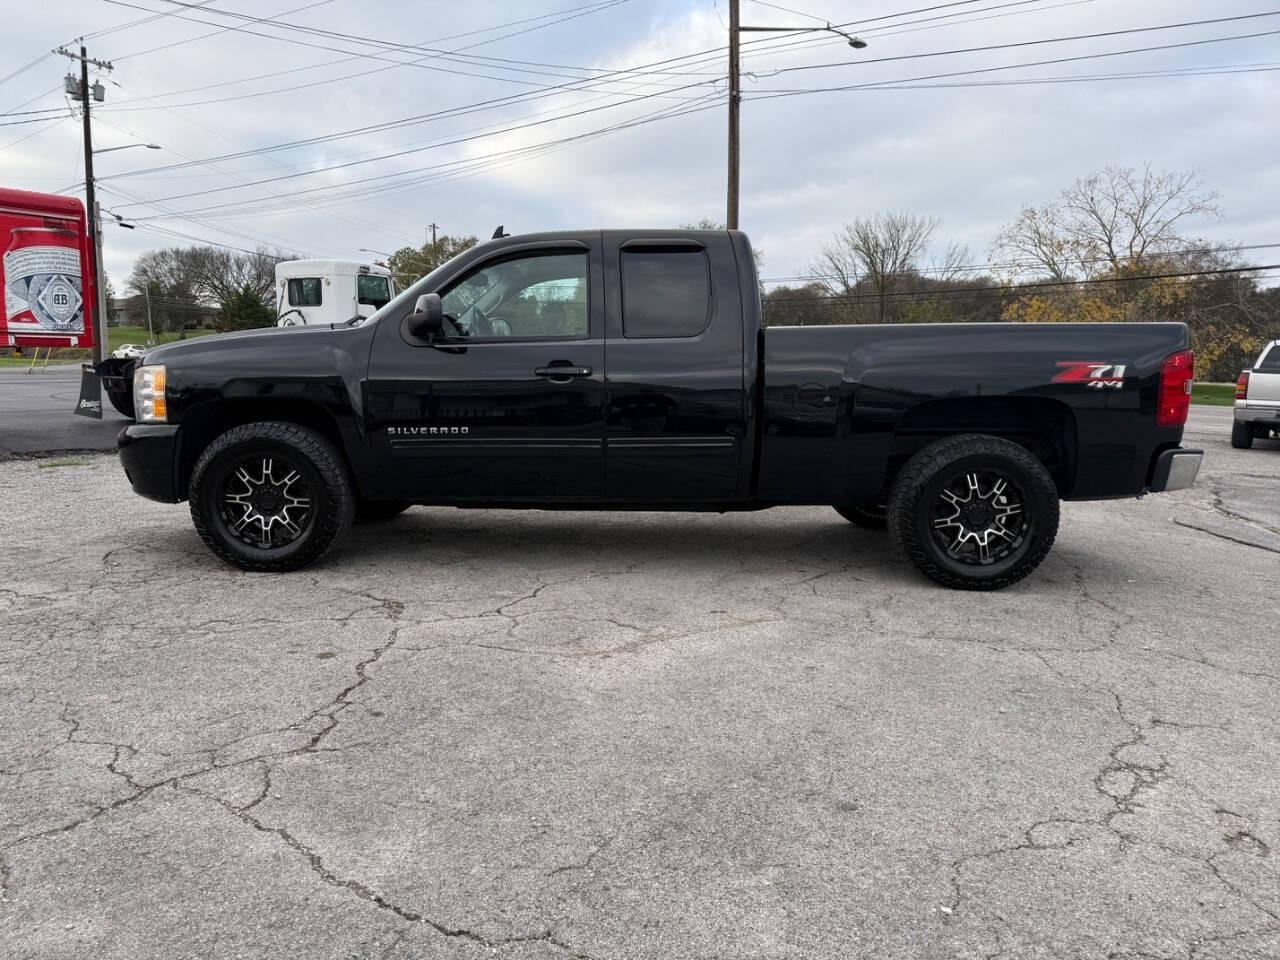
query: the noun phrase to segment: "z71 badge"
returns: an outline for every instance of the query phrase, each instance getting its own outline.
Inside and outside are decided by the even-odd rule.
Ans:
[[[1059,361],[1056,365],[1060,370],[1051,380],[1055,383],[1077,383],[1093,389],[1123,389],[1126,366],[1122,364],[1075,361]]]

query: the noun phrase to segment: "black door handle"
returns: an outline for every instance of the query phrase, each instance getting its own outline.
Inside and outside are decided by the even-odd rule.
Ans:
[[[573,378],[588,377],[592,376],[592,368],[587,366],[576,366],[568,364],[553,364],[553,365],[535,368],[535,375],[556,380],[568,380]]]

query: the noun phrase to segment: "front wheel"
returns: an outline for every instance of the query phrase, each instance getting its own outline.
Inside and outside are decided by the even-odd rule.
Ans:
[[[888,506],[888,527],[895,544],[920,571],[942,585],[958,589],[991,590],[1010,586],[1033,571],[1050,551],[1059,525],[1059,502],[1056,487],[1042,463],[1020,445],[987,435],[962,435],[939,440],[915,454],[902,469],[895,482]]]
[[[190,509],[195,527],[207,546],[222,560],[241,569],[256,571],[286,571],[304,567],[322,556],[351,525],[356,500],[343,458],[325,437],[303,426],[284,422],[258,422],[235,427],[218,436],[196,461],[189,488]]]
[[[1231,447],[1239,449],[1251,449],[1254,438],[1253,426],[1249,422],[1233,421],[1231,437]]]

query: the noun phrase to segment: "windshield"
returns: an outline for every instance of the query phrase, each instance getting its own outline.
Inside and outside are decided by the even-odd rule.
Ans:
[[[440,277],[452,271],[454,262],[471,250],[460,253],[415,282],[409,285],[398,293],[387,303],[375,310],[369,317],[360,319],[356,325],[375,321],[389,310],[394,309],[407,302],[412,303],[417,297],[438,285]]]
[[[383,306],[389,302],[391,298],[389,277],[371,274],[361,274],[356,276],[357,299],[358,303],[364,305],[373,305],[375,309]]]

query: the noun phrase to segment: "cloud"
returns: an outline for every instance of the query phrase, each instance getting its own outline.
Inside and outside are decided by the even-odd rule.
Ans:
[[[95,136],[103,145],[155,139],[166,151],[120,151],[100,158],[104,204],[136,217],[165,211],[120,195],[159,198],[302,172],[307,176],[170,201],[170,211],[245,201],[257,206],[233,215],[211,211],[155,224],[237,246],[273,245],[335,257],[419,242],[432,220],[449,232],[488,235],[499,222],[516,231],[594,226],[663,226],[724,214],[726,117],[722,107],[621,130],[430,182],[404,183],[437,163],[470,161],[599,129],[680,104],[683,97],[723,95],[724,3],[635,0],[490,44],[494,31],[439,41],[447,50],[478,43],[468,54],[525,61],[521,64],[428,58],[422,64],[385,69],[397,56],[355,42],[350,33],[417,43],[515,20],[510,2],[367,2],[355,10],[347,0],[334,0],[280,18],[346,34],[343,39],[303,34],[273,40],[229,30],[166,49],[151,50],[215,30],[170,16],[94,38],[95,32],[144,17],[138,10],[87,0],[10,10],[0,47],[5,63],[24,64],[37,52],[87,32],[92,55],[118,60]],[[1051,85],[848,91],[765,99],[769,91],[870,83],[1279,28],[1262,20],[1005,50],[881,62],[884,58],[1255,12],[1245,1],[1139,0],[1121,6],[1094,0],[1053,0],[902,26],[903,18],[884,17],[914,5],[876,0],[858,6],[866,51],[812,37],[781,56],[764,52],[787,39],[753,34],[744,48],[742,224],[765,251],[767,276],[803,273],[825,239],[854,216],[892,208],[939,217],[939,244],[958,238],[980,257],[995,231],[1025,203],[1045,202],[1075,177],[1111,163],[1151,163],[1169,169],[1197,168],[1222,195],[1225,221],[1191,225],[1208,238],[1253,243],[1280,240],[1280,136],[1273,118],[1280,72]],[[613,68],[662,60],[704,50],[715,51],[694,68],[679,62],[639,83],[555,96],[274,153],[119,180],[121,172],[220,155],[510,96],[589,73],[565,67]],[[1272,62],[1275,37],[985,74],[978,81]],[[32,189],[65,188],[81,178],[79,125],[69,120],[0,153],[0,183]],[[0,86],[0,108],[36,98],[26,109],[60,105],[64,63],[57,57]],[[139,251],[175,241],[141,227],[132,233],[108,227],[106,262],[120,287]],[[390,153],[611,103],[609,109],[395,157]],[[743,20],[757,25],[811,22],[747,0]],[[835,22],[849,20],[849,4],[819,1],[794,6]],[[329,185],[346,189],[399,188],[343,203],[331,192],[289,194]],[[222,99],[355,74],[365,76],[247,99]],[[218,102],[156,110],[151,96],[191,88],[158,103]],[[298,0],[282,0],[254,14],[269,17],[300,6]],[[523,17],[581,4],[518,5]],[[628,93],[663,93],[660,86],[689,88],[627,105]],[[836,66],[771,75],[776,69],[819,63]],[[0,128],[0,147],[28,131]],[[165,0],[138,0],[158,11]],[[216,13],[191,15],[226,24]],[[311,42],[361,54],[312,48]],[[354,180],[396,175],[359,186]]]

